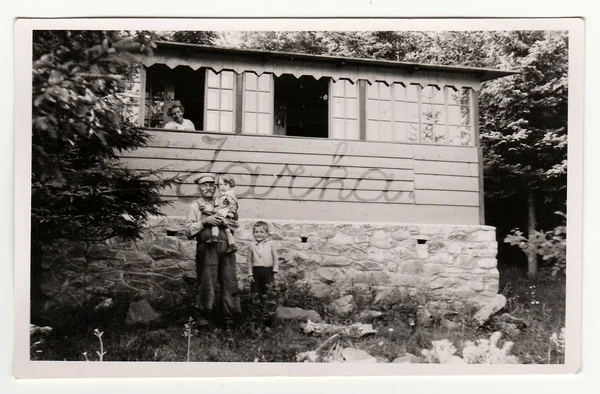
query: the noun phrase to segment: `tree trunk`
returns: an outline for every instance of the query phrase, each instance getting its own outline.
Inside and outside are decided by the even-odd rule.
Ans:
[[[31,241],[30,284],[30,323],[35,324],[40,324],[42,305],[42,293],[41,289],[42,281],[42,247],[38,243]]]
[[[535,200],[535,192],[531,187],[528,191],[528,196],[527,200],[528,208],[528,237],[532,235],[537,228],[537,224]],[[536,276],[538,267],[538,258],[537,254],[535,250],[531,250],[527,253],[528,263],[528,277],[532,278]]]

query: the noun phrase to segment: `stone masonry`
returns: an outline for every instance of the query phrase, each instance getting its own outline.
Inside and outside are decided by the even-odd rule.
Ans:
[[[468,303],[481,305],[493,299],[499,289],[499,275],[496,265],[497,244],[494,227],[474,225],[435,225],[274,221],[264,220],[269,223],[272,238],[278,241],[282,274],[293,273],[301,280],[309,282],[317,296],[333,289],[342,290],[352,284],[363,284],[376,287],[381,293],[396,288],[412,294],[426,294],[431,301]],[[141,240],[129,243],[114,239],[104,245],[93,245],[87,251],[83,245],[71,245],[47,267],[44,277],[44,292],[52,300],[75,298],[66,295],[81,294],[85,274],[87,293],[108,296],[121,292],[147,299],[155,308],[164,309],[180,306],[184,292],[192,290],[195,277],[195,241],[186,239],[183,233],[184,219],[179,217],[152,218]],[[242,220],[236,238],[239,248],[237,257],[240,286],[246,286],[246,253],[252,237],[253,220]]]

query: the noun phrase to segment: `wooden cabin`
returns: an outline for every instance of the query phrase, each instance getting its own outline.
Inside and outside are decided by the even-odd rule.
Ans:
[[[185,182],[163,193],[173,203],[164,212],[172,216],[183,216],[198,193],[193,181],[199,172],[230,173],[236,180],[236,193],[240,201],[240,217],[250,219],[441,224],[484,224],[482,157],[478,132],[478,92],[481,82],[513,74],[508,71],[290,53],[233,49],[165,42],[159,42],[154,54],[140,56],[140,77],[136,87],[139,97],[135,119],[153,135],[153,141],[146,147],[126,154],[122,159],[127,166],[141,170],[162,168],[166,175],[181,175]],[[196,128],[192,131],[167,130],[162,127],[170,120],[167,111],[173,101],[180,101],[185,108],[184,118],[191,120]]]

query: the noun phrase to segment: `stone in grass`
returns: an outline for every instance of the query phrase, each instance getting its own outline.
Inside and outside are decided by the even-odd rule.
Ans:
[[[305,310],[301,308],[294,307],[294,308],[279,306],[276,310],[276,318],[282,320],[304,320],[302,321],[310,320],[316,322],[321,321],[321,317],[316,311],[312,310]]]
[[[94,307],[94,311],[99,312],[107,311],[111,309],[114,305],[114,302],[112,298],[106,298]]]
[[[128,309],[126,318],[125,323],[129,325],[140,324],[145,324],[147,325],[157,321],[160,316],[144,298],[140,300],[131,302]]]
[[[460,327],[459,326],[457,323],[447,319],[443,319],[441,322],[441,326],[446,329],[449,330],[454,330]]]
[[[369,353],[363,350],[354,348],[347,347],[347,348],[342,349],[342,355],[345,363],[377,363],[377,359],[369,354]]]
[[[409,353],[410,354],[403,355],[405,356],[398,357],[391,362],[393,363],[406,363],[410,364],[421,363],[423,360],[419,357]]]
[[[504,295],[498,294],[494,299],[483,307],[474,315],[474,319],[479,325],[483,325],[486,322],[496,313],[506,306],[506,299]]]
[[[353,302],[353,295],[346,295],[332,302],[330,305],[332,312],[339,316],[343,316],[349,314],[354,310],[355,306]]]
[[[367,310],[363,310],[358,316],[358,320],[361,322],[371,322],[376,319],[382,316],[384,314],[383,313],[379,311]]]

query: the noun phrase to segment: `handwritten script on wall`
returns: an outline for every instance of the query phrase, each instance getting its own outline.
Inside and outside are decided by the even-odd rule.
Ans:
[[[402,198],[414,201],[414,191],[400,190],[394,189],[395,178],[394,174],[381,168],[373,167],[360,167],[360,163],[351,167],[360,171],[349,176],[349,167],[340,163],[346,155],[348,148],[348,143],[344,141],[338,143],[334,152],[331,156],[331,162],[327,165],[323,175],[307,177],[307,169],[305,164],[285,164],[275,172],[268,168],[258,164],[237,160],[229,160],[222,170],[215,171],[215,164],[226,162],[221,158],[223,149],[229,137],[216,137],[204,135],[201,140],[208,146],[213,146],[212,154],[210,158],[205,159],[206,163],[194,170],[183,175],[181,183],[176,186],[177,198],[182,201],[188,201],[198,197],[198,192],[189,193],[184,190],[184,185],[193,182],[198,173],[205,172],[226,173],[242,176],[250,180],[236,190],[237,197],[243,199],[261,199],[278,198],[274,190],[286,189],[287,199],[319,201],[332,199],[330,193],[326,196],[326,192],[335,191],[335,201],[380,202],[398,202]],[[298,182],[300,178],[308,179],[310,183],[300,186]],[[256,153],[263,156],[268,160],[269,153]],[[369,186],[365,186],[368,180]]]

